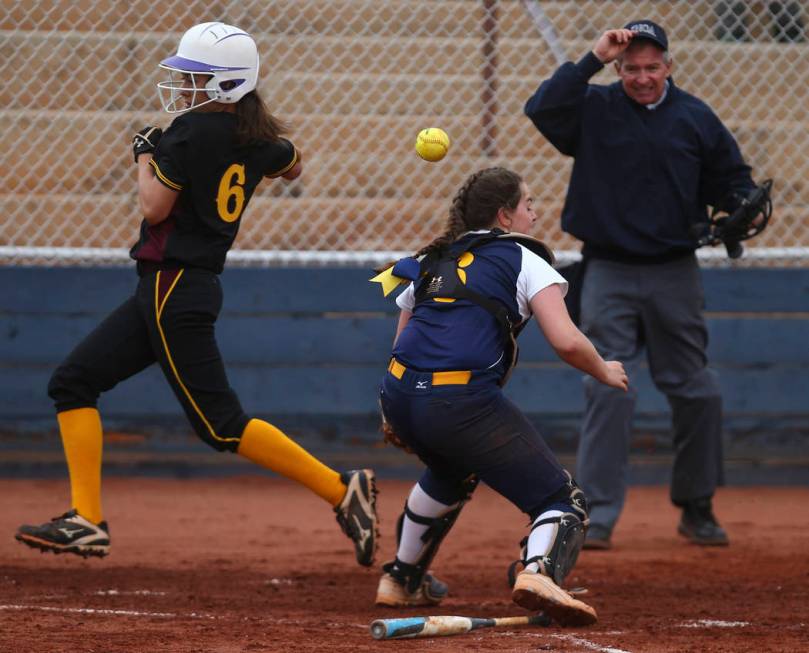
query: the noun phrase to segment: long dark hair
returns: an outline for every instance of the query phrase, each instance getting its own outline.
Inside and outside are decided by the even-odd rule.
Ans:
[[[238,142],[242,144],[258,141],[269,141],[274,142],[289,131],[289,127],[286,123],[272,115],[257,90],[253,90],[240,99],[235,106],[235,112],[237,121],[236,136]]]
[[[465,232],[470,231],[491,228],[495,222],[498,210],[504,208],[516,210],[522,195],[521,185],[523,180],[517,173],[501,167],[493,167],[478,171],[470,176],[458,190],[450,206],[444,233],[416,253],[417,256],[445,248]]]

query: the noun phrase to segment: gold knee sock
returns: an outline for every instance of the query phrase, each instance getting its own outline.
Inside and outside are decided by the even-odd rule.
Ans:
[[[345,493],[346,487],[342,482],[338,473],[322,463],[293,441],[272,424],[258,419],[252,419],[244,429],[238,449],[239,454],[257,464],[302,484],[334,506],[338,505]]]
[[[101,463],[103,442],[102,427],[99,412],[94,408],[79,408],[58,413],[57,417],[70,478],[72,507],[80,514],[91,522],[98,523],[103,520],[101,505]]]

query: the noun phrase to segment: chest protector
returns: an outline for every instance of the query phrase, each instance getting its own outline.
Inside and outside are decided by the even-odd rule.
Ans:
[[[515,233],[507,233],[497,228],[489,232],[477,235],[470,239],[464,239],[438,251],[430,253],[420,261],[419,270],[421,280],[415,291],[415,303],[414,308],[426,302],[446,300],[468,300],[482,307],[494,317],[498,325],[504,349],[503,359],[505,366],[505,371],[499,382],[499,386],[505,386],[518,359],[518,347],[516,339],[525,324],[519,314],[512,314],[502,302],[474,291],[467,287],[459,273],[458,260],[464,253],[497,240],[506,240],[519,243],[552,265],[554,261],[553,253],[544,243],[527,235]]]

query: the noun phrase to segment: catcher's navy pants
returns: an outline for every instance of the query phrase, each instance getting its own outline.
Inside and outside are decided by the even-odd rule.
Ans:
[[[384,416],[398,437],[411,448],[428,467],[419,482],[423,489],[436,500],[449,505],[464,498],[468,490],[463,481],[473,474],[534,519],[546,506],[559,500],[559,494],[568,479],[562,467],[537,431],[516,406],[504,396],[493,374],[473,374],[467,383],[434,385],[433,374],[405,370],[398,379],[391,371],[384,377],[380,391],[380,403]]]
[[[216,449],[235,451],[248,420],[237,397],[229,385],[215,336],[215,323],[222,306],[222,291],[218,275],[196,268],[150,272],[141,277],[134,295],[115,310],[73,350],[52,376],[47,390],[59,411],[96,406],[99,395],[154,363],[158,363],[196,432],[204,441]]]

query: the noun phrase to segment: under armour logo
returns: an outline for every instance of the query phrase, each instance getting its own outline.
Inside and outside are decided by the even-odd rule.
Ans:
[[[427,389],[428,385],[427,387],[428,382],[425,380],[421,381],[417,381],[416,384],[416,389]]]

